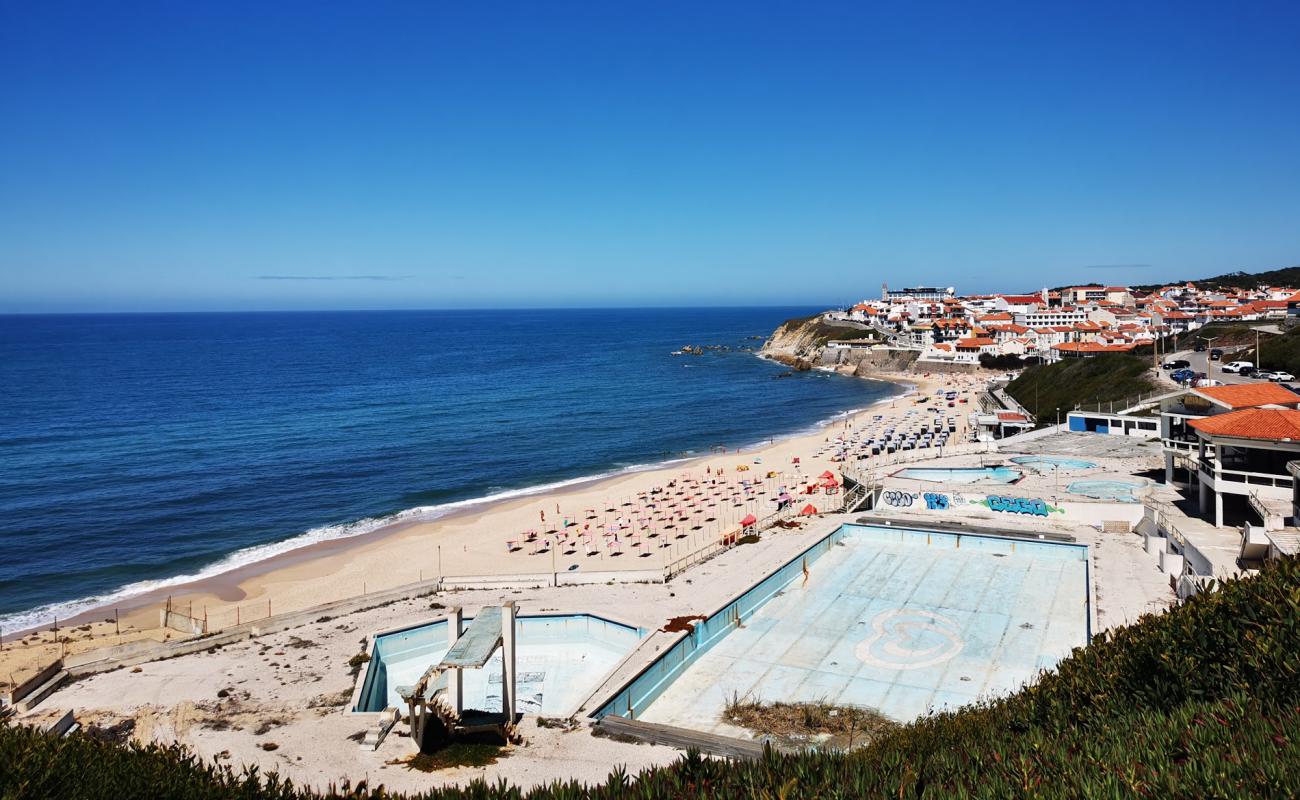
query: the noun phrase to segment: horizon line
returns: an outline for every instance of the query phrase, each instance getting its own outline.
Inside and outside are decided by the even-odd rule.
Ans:
[[[792,303],[785,304],[660,305],[610,306],[485,306],[400,308],[372,308],[234,309],[120,310],[58,311],[0,311],[0,317],[73,316],[218,314],[369,313],[473,312],[478,311],[586,311],[716,309],[805,308],[839,308],[845,304]]]

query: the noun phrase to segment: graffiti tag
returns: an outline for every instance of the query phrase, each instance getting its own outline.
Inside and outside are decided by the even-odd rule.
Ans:
[[[940,493],[928,492],[923,494],[923,498],[926,502],[927,510],[948,510],[950,507],[950,501],[948,495]]]
[[[895,507],[910,507],[914,501],[914,495],[909,492],[902,492],[894,490],[889,490],[882,493],[881,499],[887,505]]]
[[[1018,498],[989,495],[987,499],[988,507],[994,511],[1048,517],[1050,508],[1045,501],[1035,498]]]

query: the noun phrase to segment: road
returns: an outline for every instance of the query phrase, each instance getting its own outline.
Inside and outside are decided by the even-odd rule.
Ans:
[[[1226,362],[1210,360],[1208,351],[1198,352],[1185,350],[1161,358],[1161,363],[1171,360],[1180,359],[1189,361],[1193,370],[1199,373],[1205,373],[1208,378],[1227,384],[1248,383],[1267,383],[1267,380],[1250,377],[1245,377],[1232,373],[1223,372],[1222,365]],[[1173,386],[1179,385],[1168,378],[1170,371],[1161,368],[1160,375],[1163,383]]]

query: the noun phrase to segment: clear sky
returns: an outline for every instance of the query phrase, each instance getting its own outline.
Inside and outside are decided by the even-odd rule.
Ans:
[[[878,293],[880,282],[955,284],[960,291],[1025,289],[1070,282],[1144,282],[1300,264],[1300,3],[998,2],[563,2],[79,2],[0,0],[0,311],[362,308],[839,303]]]

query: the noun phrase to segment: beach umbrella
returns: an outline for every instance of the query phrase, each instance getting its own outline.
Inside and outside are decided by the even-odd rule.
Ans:
[[[835,476],[831,471],[827,470],[822,473],[819,477],[822,479],[834,480]]]
[[[757,522],[757,518],[752,514],[748,514],[742,519],[740,523],[742,527],[748,527],[753,525]]]
[[[817,509],[811,504],[807,504],[800,512],[800,516],[809,516],[814,515],[818,513]]]

